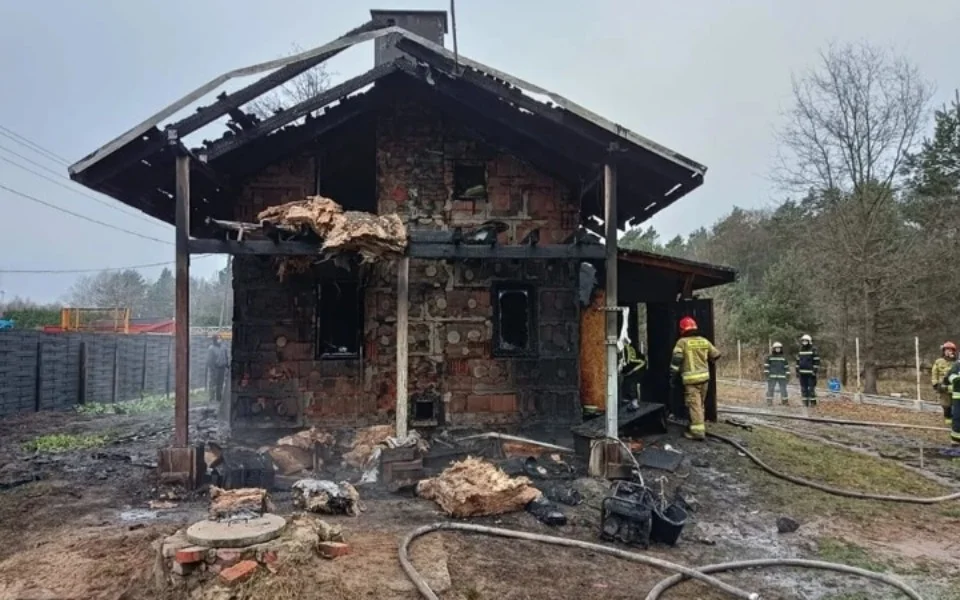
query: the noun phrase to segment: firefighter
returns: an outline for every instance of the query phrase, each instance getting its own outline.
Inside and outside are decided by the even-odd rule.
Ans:
[[[952,395],[951,386],[946,382],[946,378],[957,359],[957,347],[952,341],[947,341],[941,347],[941,357],[936,360],[933,365],[931,374],[932,384],[938,395],[943,411],[945,423],[949,428],[952,424]]]
[[[644,354],[636,350],[632,344],[628,342],[624,346],[624,363],[621,370],[623,395],[631,401],[640,401],[640,390],[643,376],[646,370],[647,362]]]
[[[685,402],[689,411],[690,421],[689,430],[684,434],[688,439],[704,440],[706,436],[704,417],[704,409],[710,378],[709,363],[720,358],[720,353],[709,340],[699,335],[697,323],[690,317],[683,317],[679,323],[680,336],[674,348],[671,361],[671,378],[679,376],[683,385]]]
[[[779,342],[774,342],[772,346],[772,351],[766,360],[764,367],[764,372],[767,383],[767,393],[766,400],[768,406],[772,406],[773,402],[775,390],[778,386],[782,405],[788,405],[787,383],[789,368],[787,363],[787,359],[783,354],[783,345]]]
[[[800,384],[804,407],[816,406],[817,402],[816,393],[817,378],[820,370],[820,358],[810,335],[804,334],[801,338],[796,364],[796,371]]]
[[[950,434],[952,446],[960,446],[960,362],[955,362],[952,366],[944,382],[949,385],[951,391],[952,409],[951,434]]]

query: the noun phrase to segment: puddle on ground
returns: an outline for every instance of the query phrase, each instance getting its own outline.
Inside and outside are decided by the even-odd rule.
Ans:
[[[126,522],[134,522],[152,520],[158,517],[157,511],[144,509],[129,509],[131,510],[120,511],[119,516],[120,520]]]

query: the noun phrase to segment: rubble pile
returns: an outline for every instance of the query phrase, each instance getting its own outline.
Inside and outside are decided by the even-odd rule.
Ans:
[[[276,445],[261,450],[269,455],[280,474],[286,476],[296,475],[306,471],[318,471],[323,465],[323,461],[318,452],[318,447],[329,447],[335,443],[335,438],[331,433],[319,430],[315,427],[280,438]]]
[[[535,488],[527,477],[511,477],[492,464],[474,457],[454,463],[437,477],[421,481],[417,487],[417,492],[421,497],[435,501],[446,514],[456,517],[485,516],[502,514],[524,509],[527,504],[541,496],[541,492]]]
[[[358,491],[349,483],[345,482],[335,483],[331,481],[312,479],[303,479],[295,483],[291,488],[294,507],[309,512],[325,514],[344,514],[357,517],[363,509]]]
[[[273,507],[268,494],[266,490],[261,488],[246,488],[225,490],[215,486],[211,486],[209,494],[211,500],[209,510],[211,520],[222,520],[245,519],[257,517],[271,511]]]
[[[334,200],[320,196],[310,196],[305,199],[267,208],[256,216],[259,221],[282,229],[299,231],[310,230],[323,240],[322,249],[329,254],[355,252],[366,262],[399,256],[403,254],[407,244],[407,229],[397,214],[381,215],[355,211],[346,211]]]

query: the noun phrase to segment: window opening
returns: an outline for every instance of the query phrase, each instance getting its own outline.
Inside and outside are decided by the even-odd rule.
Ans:
[[[317,355],[322,358],[348,358],[359,357],[361,350],[363,329],[361,288],[357,280],[330,280],[321,282],[317,287],[318,299],[317,332]]]

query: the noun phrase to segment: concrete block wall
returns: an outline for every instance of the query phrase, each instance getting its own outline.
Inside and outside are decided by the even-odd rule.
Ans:
[[[536,421],[567,422],[579,419],[577,261],[480,261],[458,262],[413,260],[410,275],[409,374],[411,399],[423,395],[440,397],[444,421],[450,425],[463,426]],[[316,359],[317,282],[332,268],[329,263],[278,278],[279,258],[237,256],[234,263],[233,419],[251,425],[390,422],[394,417],[396,396],[396,264],[379,264],[364,271],[363,359]],[[541,244],[559,243],[576,229],[578,209],[568,189],[519,160],[482,145],[425,103],[402,99],[379,114],[376,133],[378,206],[380,213],[400,212],[412,227],[441,229],[477,225],[493,217],[508,224],[500,243],[516,244],[534,227],[540,228]],[[496,358],[492,353],[493,323],[492,286],[497,280],[530,284],[535,295],[537,352],[529,357]],[[310,196],[316,184],[313,157],[303,155],[270,167],[245,185],[234,217],[251,221],[265,207]],[[466,202],[453,197],[455,168],[459,162],[486,167],[488,199]]]

